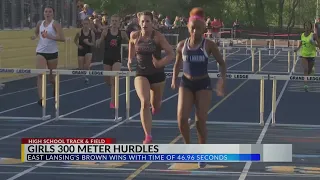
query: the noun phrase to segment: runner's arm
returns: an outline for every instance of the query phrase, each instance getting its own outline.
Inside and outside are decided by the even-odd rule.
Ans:
[[[313,34],[313,37],[315,41],[318,48],[320,48],[320,40],[317,35],[318,34]]]
[[[164,35],[158,32],[157,31],[156,35],[158,38],[159,43],[162,49],[165,51],[166,54],[167,55],[158,62],[161,62],[161,66],[163,67],[171,62],[174,58],[174,51],[172,47],[167,40]]]
[[[133,59],[134,61],[135,55],[135,49],[134,44],[135,46],[135,40],[137,39],[139,32],[140,31],[133,31],[132,33],[131,31],[130,38],[128,48],[128,63],[132,63]]]
[[[300,50],[298,49],[300,49],[302,45],[302,41],[300,39],[298,47],[294,50],[296,52]]]
[[[60,24],[55,22],[54,24],[53,22],[53,26],[57,33],[57,36],[55,37],[51,37],[51,39],[57,41],[61,42],[65,42],[65,38],[63,30]]]
[[[37,38],[39,36],[40,32],[40,26],[42,22],[43,21],[38,21],[38,22],[35,29],[35,36],[33,37]]]
[[[175,81],[179,74],[181,68],[182,62],[182,51],[184,44],[185,40],[181,41],[180,41],[177,46],[176,53],[176,59],[173,69],[173,75],[172,80]]]
[[[78,48],[79,46],[79,40],[80,34],[81,33],[77,32],[74,38],[74,43],[75,43]]]
[[[219,64],[219,67],[221,72],[221,76],[224,82],[226,78],[226,64],[219,50],[217,45],[212,41],[207,39],[206,42],[206,47],[208,48],[206,48],[209,53],[208,54],[210,57],[211,53]]]

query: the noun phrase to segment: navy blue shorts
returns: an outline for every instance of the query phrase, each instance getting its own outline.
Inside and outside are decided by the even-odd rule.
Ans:
[[[201,90],[212,90],[211,84],[211,80],[210,77],[202,78],[204,79],[191,80],[187,78],[183,75],[180,82],[180,86],[188,89],[194,93]]]
[[[300,57],[305,59],[309,62],[314,62],[315,61],[315,57]]]

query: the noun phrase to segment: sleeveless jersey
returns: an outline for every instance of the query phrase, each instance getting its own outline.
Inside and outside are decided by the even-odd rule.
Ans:
[[[161,58],[161,46],[157,45],[154,39],[155,35],[155,31],[153,31],[151,37],[151,39],[146,41],[141,39],[140,40],[141,35],[141,31],[138,38],[135,44],[135,48],[137,60],[137,69],[136,67],[137,74],[142,75],[150,75],[161,72],[164,72],[164,68],[155,68],[152,61],[152,54],[156,59],[160,60]]]
[[[83,39],[88,39],[90,43],[92,41],[91,30],[89,30],[89,34],[87,35],[84,34],[82,28],[81,30],[79,40],[79,45],[83,47],[85,49],[89,49],[92,47],[83,42],[85,40]]]
[[[110,29],[108,29],[108,32],[106,37],[105,38],[105,58],[117,60],[120,60],[121,58],[121,43],[122,41],[121,32],[122,31],[118,30],[118,34],[116,36],[112,35]]]
[[[197,48],[190,48],[189,46],[190,38],[186,39],[182,50],[183,68],[183,72],[193,77],[197,77],[206,75],[208,72],[207,67],[208,69],[208,57],[205,46],[206,39],[204,38]]]
[[[313,38],[313,33],[311,33],[306,37],[303,32],[301,36],[301,44],[302,42],[301,50],[300,52],[302,57],[315,57],[316,55],[316,47],[313,43],[312,45],[311,39]]]
[[[36,50],[36,52],[41,53],[54,53],[58,52],[58,49],[57,42],[53,40],[45,38],[42,35],[43,32],[47,32],[47,34],[55,37],[56,36],[56,32],[53,26],[54,20],[52,20],[52,22],[46,27],[45,28],[44,23],[45,21],[42,22],[40,26],[40,33],[39,37],[40,37]]]

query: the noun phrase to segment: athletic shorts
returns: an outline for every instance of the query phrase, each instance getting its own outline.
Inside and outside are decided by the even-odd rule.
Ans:
[[[79,57],[83,57],[88,54],[92,54],[92,52],[91,48],[85,48],[83,49],[78,49],[78,55]]]
[[[137,74],[136,77],[141,76],[147,78],[147,81],[148,79],[150,85],[153,84],[164,82],[166,78],[166,76],[164,72],[160,72],[150,75],[143,75]]]
[[[204,90],[212,90],[211,84],[211,80],[210,77],[202,78],[204,79],[191,80],[186,77],[183,75],[180,82],[180,87],[183,87],[189,89],[191,92],[196,93],[197,91]]]
[[[314,62],[315,61],[315,57],[300,57],[305,59],[309,62]]]
[[[42,56],[48,61],[56,59],[58,59],[58,52],[54,53],[41,53],[37,52],[36,55],[41,55]]]
[[[104,58],[103,63],[105,65],[113,66],[115,63],[121,63],[121,62],[120,58],[115,59],[113,58]]]

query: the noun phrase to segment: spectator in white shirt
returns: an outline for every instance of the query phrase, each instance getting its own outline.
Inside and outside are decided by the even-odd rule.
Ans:
[[[88,16],[87,11],[88,13],[89,5],[88,4],[84,4],[83,9],[79,14],[79,18],[81,21],[87,18]]]

